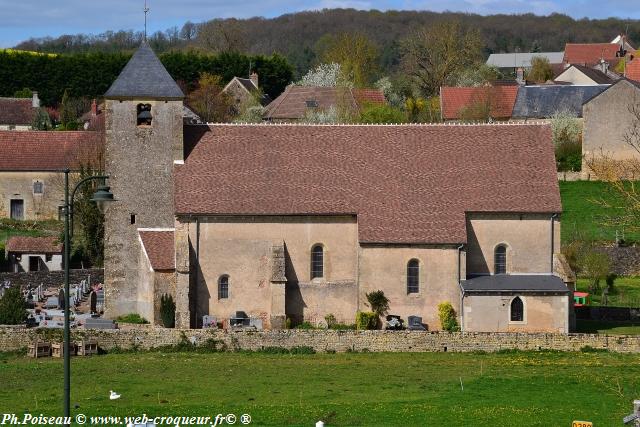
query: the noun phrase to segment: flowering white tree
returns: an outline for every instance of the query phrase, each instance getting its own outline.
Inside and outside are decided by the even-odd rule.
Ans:
[[[347,79],[345,77],[342,72],[341,65],[337,63],[329,63],[327,64],[319,64],[316,68],[309,71],[302,77],[300,81],[296,82],[295,85],[300,86],[331,87],[353,87],[353,84]]]

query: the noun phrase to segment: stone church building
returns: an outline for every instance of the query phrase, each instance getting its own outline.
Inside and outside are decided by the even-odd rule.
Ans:
[[[238,124],[183,125],[183,94],[148,46],[141,46],[106,94],[106,171],[117,202],[106,213],[105,267],[106,315],[113,317],[133,311],[158,324],[160,296],[168,292],[175,298],[177,328],[201,327],[203,315],[211,316],[224,324],[239,311],[261,321],[264,328],[284,328],[288,317],[294,325],[304,320],[319,324],[331,313],[339,322],[354,323],[357,310],[368,310],[366,293],[381,289],[390,300],[390,314],[421,317],[428,330],[439,330],[438,303],[452,302],[464,331],[531,331],[568,332],[571,292],[555,267],[560,246],[560,201],[550,127],[530,124],[475,125],[370,125]]]

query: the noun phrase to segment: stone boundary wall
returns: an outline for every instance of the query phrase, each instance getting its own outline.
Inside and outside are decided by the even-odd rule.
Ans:
[[[503,333],[460,333],[405,331],[359,331],[293,330],[249,332],[231,332],[199,329],[181,330],[149,327],[116,330],[72,330],[72,339],[78,340],[84,337],[92,337],[98,340],[99,347],[107,351],[111,349],[151,349],[157,347],[177,344],[186,339],[200,346],[211,340],[217,341],[219,349],[223,344],[228,350],[258,350],[268,347],[290,348],[304,346],[310,346],[318,352],[332,351],[411,352],[461,352],[480,351],[493,352],[504,349],[578,351],[587,346],[615,352],[640,353],[640,336],[614,336],[587,334]],[[42,329],[31,329],[4,326],[0,328],[0,351],[12,351],[23,349],[36,338],[54,342],[61,342],[62,330]]]
[[[15,273],[5,272],[0,273],[0,284],[7,280],[13,285],[20,285],[21,287],[32,286],[37,286],[43,283],[45,287],[53,287],[62,285],[64,281],[64,271],[48,271],[26,272]],[[70,271],[70,284],[76,284],[85,279],[90,275],[92,283],[102,283],[104,279],[104,269],[75,269]]]

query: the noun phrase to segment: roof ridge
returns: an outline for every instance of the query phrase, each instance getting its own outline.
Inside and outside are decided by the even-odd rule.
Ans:
[[[481,126],[485,127],[498,126],[508,127],[509,126],[541,126],[551,125],[542,119],[540,120],[523,120],[503,122],[491,122],[493,123],[477,122],[449,121],[442,123],[304,123],[266,122],[258,123],[238,122],[234,123],[214,122],[189,125],[187,126],[203,126],[236,127],[249,126],[258,127],[275,127],[279,126],[296,127],[304,126],[313,127],[388,127],[392,126],[399,127],[441,127],[464,126]]]

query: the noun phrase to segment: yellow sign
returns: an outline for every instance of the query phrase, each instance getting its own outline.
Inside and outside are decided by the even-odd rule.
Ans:
[[[589,421],[573,421],[572,423],[572,427],[593,427],[593,423]]]

